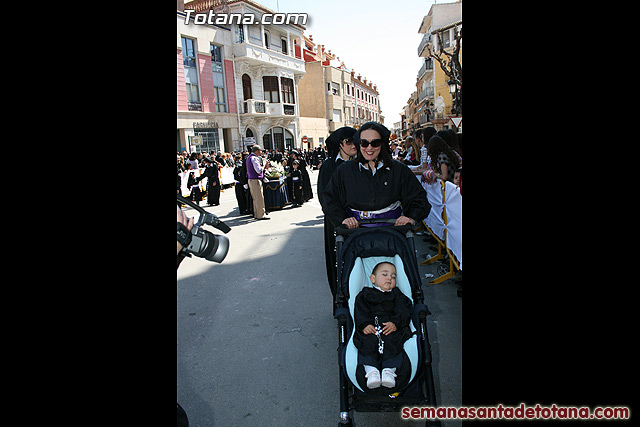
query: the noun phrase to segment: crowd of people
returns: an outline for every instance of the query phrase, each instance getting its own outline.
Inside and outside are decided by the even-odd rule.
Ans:
[[[259,220],[269,213],[267,207],[254,206],[254,199],[260,204],[257,187],[254,192],[250,191],[246,159],[251,156],[251,148],[260,146],[255,145],[243,151],[225,152],[208,152],[177,153],[178,193],[198,203],[206,199],[208,206],[219,206],[220,191],[235,185],[236,197],[241,215],[251,215]],[[416,174],[420,173],[422,182],[432,183],[439,179],[452,182],[461,189],[462,155],[458,134],[452,128],[438,131],[431,126],[414,132],[402,139],[387,140],[388,144],[385,150],[389,152],[390,158],[405,164]],[[352,138],[357,129],[345,127],[332,133],[326,140],[327,151],[323,146],[310,150],[269,150],[260,148],[259,156],[262,168],[260,180],[264,180],[264,174],[272,164],[278,164],[287,181],[288,200],[292,202],[292,207],[298,207],[313,197],[310,180],[307,169],[321,169],[326,160],[333,159],[325,168],[318,180],[318,196],[322,202],[322,194],[328,181],[326,177],[331,176],[339,163],[356,157],[356,145],[346,146],[339,141],[338,147],[347,147],[348,151],[331,152],[329,146],[335,144],[337,137]],[[234,183],[221,183],[220,172],[223,167],[233,168]],[[188,172],[187,185],[190,194],[181,194],[181,173]],[[208,177],[206,187],[198,184],[204,177]],[[204,168],[203,173],[194,174],[193,171]],[[255,213],[256,208],[265,212]],[[262,205],[264,205],[264,195],[262,195]]]
[[[220,191],[233,186],[235,187],[236,198],[241,215],[251,215],[259,221],[269,214],[268,208],[264,203],[264,189],[261,183],[266,180],[269,169],[276,166],[286,180],[287,197],[293,208],[302,206],[303,203],[314,197],[308,170],[319,169],[326,156],[326,151],[321,147],[311,150],[267,150],[255,144],[245,150],[230,153],[214,152],[188,152],[177,153],[177,193],[192,200],[198,204],[205,199],[208,206],[216,206],[220,204]],[[234,181],[230,183],[221,183],[221,171],[223,167],[233,168]],[[187,185],[188,193],[182,194],[182,177],[187,173]],[[199,184],[207,176],[206,186]],[[194,171],[204,168],[202,174]],[[251,156],[256,159],[251,161]]]

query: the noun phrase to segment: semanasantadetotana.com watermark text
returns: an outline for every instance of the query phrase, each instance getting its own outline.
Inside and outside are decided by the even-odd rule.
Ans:
[[[216,13],[212,10],[200,13],[195,13],[195,10],[185,9],[185,24],[189,25],[189,19],[193,18],[193,23],[198,25],[205,24],[229,25],[234,23],[238,25],[248,25],[261,24],[265,25],[272,24],[278,25],[293,24],[306,25],[308,16],[308,13],[264,13],[259,17],[251,13]]]

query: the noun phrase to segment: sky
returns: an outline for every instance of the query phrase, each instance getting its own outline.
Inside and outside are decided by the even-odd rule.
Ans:
[[[422,59],[418,56],[417,49],[423,35],[417,32],[424,17],[435,0],[316,0],[312,1],[290,0],[255,0],[259,3],[277,12],[286,13],[308,13],[309,16],[304,34],[308,36],[312,34],[314,43],[324,45],[326,50],[330,50],[339,57],[346,67],[377,85],[380,104],[386,127],[391,128],[395,122],[400,122],[400,114],[412,92],[416,90],[415,86],[417,74],[422,64]],[[439,3],[451,2],[443,0]]]

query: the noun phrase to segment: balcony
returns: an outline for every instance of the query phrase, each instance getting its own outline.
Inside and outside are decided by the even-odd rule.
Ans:
[[[267,106],[270,116],[278,116],[282,117],[289,116],[295,116],[295,104],[272,103]]]
[[[243,105],[241,114],[246,114],[258,117],[286,117],[293,118],[296,114],[296,108],[295,104],[275,103],[268,102],[270,101],[250,99],[241,102]]]
[[[433,59],[430,58],[426,60],[425,61],[419,71],[418,76],[417,78],[420,79],[426,72],[430,72],[433,71]]]
[[[433,98],[434,96],[434,87],[426,87],[418,96],[418,103],[420,103],[426,98]]]
[[[268,49],[249,43],[245,42],[233,45],[233,52],[237,61],[246,61],[251,66],[263,66],[268,65],[288,69],[294,72],[294,74],[305,74],[305,64],[304,60],[284,54],[275,50]]]
[[[268,105],[268,101],[264,101],[252,99],[243,101],[243,114],[252,114],[250,115],[259,114],[266,114],[266,106]]]
[[[423,52],[425,58],[428,54],[425,48],[427,44],[432,43],[432,36],[429,32],[423,36],[423,37],[418,47],[418,56],[423,56]]]

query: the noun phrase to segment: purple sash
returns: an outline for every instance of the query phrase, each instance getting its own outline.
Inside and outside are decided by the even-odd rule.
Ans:
[[[348,216],[356,218],[357,220],[379,218],[398,218],[402,215],[402,211],[401,206],[397,206],[396,208],[388,210],[382,209],[383,212],[375,211],[360,211],[349,208],[347,208],[347,214]],[[379,224],[362,224],[361,227],[367,227],[388,226],[393,224],[387,224],[381,223]]]

